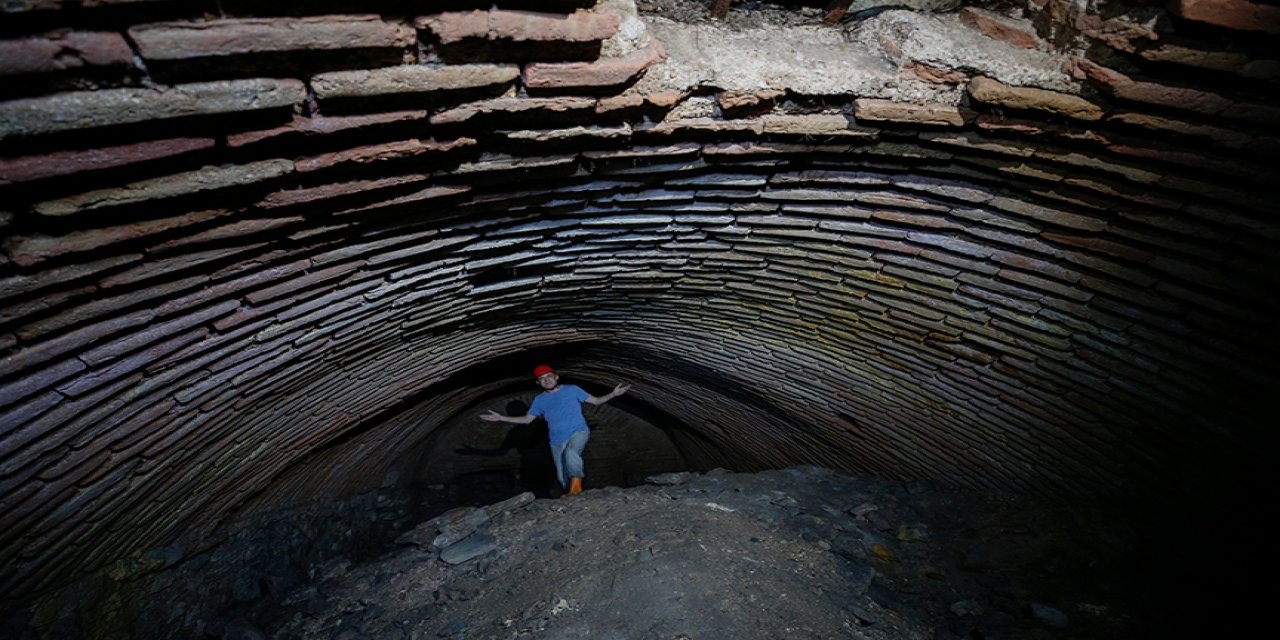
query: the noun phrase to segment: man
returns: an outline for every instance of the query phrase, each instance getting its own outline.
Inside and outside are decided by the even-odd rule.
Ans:
[[[526,415],[519,417],[501,415],[492,410],[480,416],[484,421],[529,424],[540,416],[546,417],[549,429],[551,450],[560,484],[572,495],[582,492],[583,467],[582,454],[589,437],[589,429],[581,410],[582,402],[599,405],[626,393],[631,386],[619,384],[609,394],[599,397],[592,396],[575,385],[560,385],[558,376],[550,366],[540,365],[533,370],[537,384],[545,390],[533,400]]]

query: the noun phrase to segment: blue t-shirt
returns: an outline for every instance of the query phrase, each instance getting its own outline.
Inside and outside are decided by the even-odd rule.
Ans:
[[[529,408],[529,413],[536,416],[544,416],[548,423],[550,436],[550,445],[555,446],[566,443],[574,433],[589,429],[581,410],[581,404],[592,396],[576,385],[561,385],[556,392],[545,391],[535,397]]]

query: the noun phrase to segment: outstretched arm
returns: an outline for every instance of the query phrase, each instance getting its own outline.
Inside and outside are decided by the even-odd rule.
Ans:
[[[626,385],[618,384],[613,391],[608,394],[599,397],[593,396],[587,399],[586,402],[595,405],[603,404],[615,398],[624,394],[630,389],[630,385]]]
[[[500,415],[496,411],[490,411],[481,415],[480,419],[490,422],[504,422],[518,424],[528,424],[533,422],[536,418],[536,416],[529,414],[517,417]]]

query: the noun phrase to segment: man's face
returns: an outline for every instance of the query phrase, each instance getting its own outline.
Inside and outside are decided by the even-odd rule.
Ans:
[[[558,383],[558,375],[554,373],[547,373],[536,378],[537,384],[543,388],[543,389],[550,390],[556,387]]]

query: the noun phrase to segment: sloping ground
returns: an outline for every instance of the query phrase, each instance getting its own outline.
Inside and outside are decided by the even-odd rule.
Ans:
[[[1049,509],[989,496],[877,480],[814,466],[756,473],[664,474],[647,487],[593,490],[572,498],[533,501],[529,495],[487,508],[460,509],[425,523],[401,539],[410,545],[367,564],[333,563],[315,584],[211,631],[252,634],[250,616],[277,638],[447,638],[719,639],[836,638],[901,639],[938,638],[1151,638],[1165,619],[1149,613],[1170,610],[1160,578],[1144,567],[1153,550],[1136,548],[1138,530],[1098,526],[1097,513]],[[1184,611],[1177,624],[1191,621]]]

